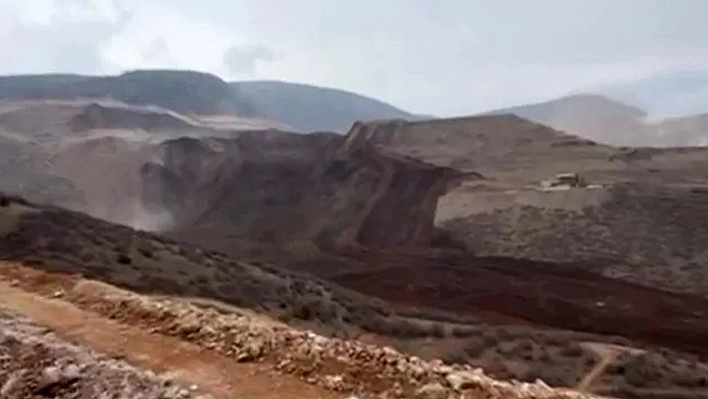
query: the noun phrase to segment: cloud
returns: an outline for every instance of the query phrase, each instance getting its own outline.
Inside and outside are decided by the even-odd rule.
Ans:
[[[102,53],[103,46],[119,33],[130,18],[130,14],[111,7],[110,3],[97,4],[88,0],[42,0],[20,3],[7,0],[0,0],[1,15],[0,20],[4,29],[0,31],[0,73],[33,73],[54,72],[99,73],[105,69]]]
[[[231,45],[226,51],[223,56],[223,60],[224,64],[230,73],[237,76],[243,74],[251,76],[255,74],[257,62],[270,62],[275,60],[275,53],[271,48],[261,45]]]
[[[0,0],[0,72],[38,72],[59,71],[116,73],[123,70],[155,66],[208,71],[228,78],[279,79],[341,88],[380,98],[412,111],[442,115],[464,114],[562,95],[580,88],[616,83],[684,69],[708,70],[708,8],[703,0],[579,0],[569,1],[545,0],[451,1],[429,0],[359,0],[266,0],[149,0]]]
[[[170,64],[174,63],[174,60],[170,53],[169,47],[166,40],[163,36],[160,36],[154,40],[143,53],[143,58],[147,63],[154,64]]]

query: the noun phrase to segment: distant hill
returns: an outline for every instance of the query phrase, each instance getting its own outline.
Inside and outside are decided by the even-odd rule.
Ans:
[[[215,75],[191,71],[167,70],[138,70],[115,76],[87,76],[63,74],[0,76],[0,100],[35,99],[114,99],[124,103],[138,105],[154,105],[185,114],[212,115],[216,114],[273,120],[302,132],[323,131],[346,132],[354,122],[384,119],[420,120],[430,118],[411,114],[381,101],[346,91],[300,84],[270,81],[239,82],[227,83]]]
[[[252,102],[259,111],[263,112],[266,117],[280,121],[305,132],[320,131],[346,132],[356,121],[387,119],[419,120],[425,118],[404,111],[384,102],[357,94],[337,89],[319,87],[308,85],[274,81],[245,81],[232,83],[232,87],[236,88]]]
[[[255,108],[236,89],[214,75],[190,71],[160,70],[144,70],[131,72],[116,76],[43,75],[32,75],[0,77],[0,99],[42,98],[48,99],[110,98],[131,104],[145,105],[149,104],[159,106],[179,112],[205,114],[224,113],[245,116],[256,116]]]
[[[588,117],[611,115],[618,118],[641,118],[646,116],[646,112],[636,107],[622,103],[600,95],[590,94],[581,94],[577,95],[568,96],[545,102],[506,108],[490,112],[488,114],[497,114],[512,113],[528,119],[552,119],[574,113],[580,113],[589,114]]]
[[[708,144],[708,115],[702,114],[671,118],[660,118],[652,115],[640,108],[617,101],[601,95],[591,94],[578,94],[545,102],[495,110],[484,114],[491,115],[512,114],[599,142],[622,146],[703,146]]]
[[[621,84],[601,87],[592,90],[621,101],[639,106],[654,115],[669,116],[679,116],[704,113],[708,112],[708,71],[679,71]]]

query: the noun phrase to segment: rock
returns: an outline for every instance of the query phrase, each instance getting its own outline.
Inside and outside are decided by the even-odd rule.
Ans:
[[[39,389],[41,389],[45,386],[55,384],[59,382],[61,378],[61,371],[59,367],[55,366],[50,366],[43,369],[41,373],[41,378],[39,382]]]
[[[58,385],[61,380],[61,371],[59,367],[54,366],[50,366],[42,370],[41,375],[36,388],[36,393],[49,392],[54,386]]]
[[[236,357],[236,360],[240,362],[249,362],[254,361],[260,357],[263,353],[263,345],[258,342],[254,342],[247,345],[240,351]]]
[[[415,397],[419,399],[445,399],[448,397],[446,388],[442,384],[435,382],[424,385],[415,392]]]
[[[536,379],[535,382],[536,385],[541,388],[546,390],[551,391],[552,389],[550,386],[545,383],[546,382],[540,379]]]
[[[19,370],[21,371],[17,371],[10,375],[6,382],[0,388],[0,398],[8,397],[11,392],[17,387],[19,387],[19,383],[24,372],[24,370]]]
[[[480,374],[475,372],[465,371],[458,371],[451,373],[447,374],[445,378],[447,382],[453,389],[458,391],[468,389],[478,385],[482,382],[482,378]]]
[[[441,365],[435,368],[435,372],[440,375],[446,375],[452,373],[456,371],[453,366],[447,365]]]
[[[338,391],[342,390],[344,383],[343,385],[344,377],[341,375],[326,375],[323,380],[324,380],[325,387],[326,386],[331,389]]]
[[[57,388],[70,385],[80,379],[81,375],[80,368],[73,364],[71,364],[63,368],[52,366],[47,367],[42,371],[41,376],[36,388],[36,393],[44,394],[49,393]]]
[[[62,369],[61,374],[61,381],[73,382],[77,380],[81,377],[81,369],[78,365],[74,364],[70,364]]]

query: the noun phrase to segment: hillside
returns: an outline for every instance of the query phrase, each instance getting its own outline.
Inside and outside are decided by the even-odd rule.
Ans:
[[[138,70],[115,76],[45,75],[25,75],[0,77],[0,100],[12,101],[33,99],[76,100],[112,100],[132,105],[155,106],[174,112],[190,115],[198,114],[203,116],[220,115],[221,120],[228,115],[257,120],[302,132],[324,131],[345,132],[354,122],[378,119],[400,119],[413,120],[422,118],[377,100],[346,91],[294,83],[261,81],[227,83],[214,75],[191,71],[165,70]]]
[[[595,141],[620,146],[705,146],[708,141],[706,118],[703,114],[708,108],[697,115],[678,116],[673,118],[664,118],[650,114],[643,110],[599,95],[583,95],[570,96],[546,102],[496,110],[488,113],[492,115],[513,114]]]
[[[228,127],[235,116],[183,114],[166,108],[105,100],[28,99],[5,101],[0,108],[0,133],[13,145],[3,183],[36,201],[41,178],[65,182],[76,202],[71,206],[53,186],[45,188],[46,207],[21,200],[5,200],[0,256],[45,271],[76,274],[151,295],[174,296],[241,306],[326,334],[392,346],[426,359],[440,358],[482,367],[495,377],[531,381],[540,378],[555,386],[578,386],[610,345],[621,345],[625,357],[611,360],[592,384],[594,392],[654,392],[700,389],[704,369],[697,356],[705,356],[707,278],[704,197],[708,159],[705,148],[620,148],[598,143],[510,114],[408,122],[401,119],[355,123],[346,135],[328,132],[304,134],[275,129],[246,130]],[[545,188],[541,182],[566,172],[581,172],[591,186]],[[10,182],[31,176],[33,190]],[[616,115],[640,114],[631,107]],[[595,108],[606,112],[602,99]]]
[[[128,328],[101,328],[102,334],[134,334],[130,344],[119,351],[128,357],[136,339],[145,339],[138,329],[181,339],[243,363],[272,364],[281,372],[295,375],[312,384],[329,389],[339,385],[363,394],[395,389],[395,380],[403,389],[397,398],[437,377],[409,369],[416,377],[410,378],[406,362],[423,366],[421,359],[443,358],[482,367],[495,377],[533,382],[539,377],[553,386],[581,386],[608,393],[637,394],[644,392],[694,392],[708,376],[708,367],[686,351],[705,352],[699,342],[708,329],[704,319],[691,314],[707,304],[689,296],[672,295],[629,285],[616,292],[627,295],[617,302],[632,306],[631,314],[613,304],[599,312],[581,301],[567,301],[562,307],[555,296],[543,300],[542,291],[514,283],[516,293],[530,296],[515,304],[498,302],[509,290],[500,281],[499,271],[506,269],[510,277],[528,269],[540,272],[538,284],[553,275],[554,287],[601,296],[620,287],[610,280],[574,279],[570,274],[554,272],[553,265],[488,259],[463,259],[453,268],[453,258],[429,257],[430,273],[416,267],[392,268],[393,261],[372,253],[360,259],[362,267],[371,255],[380,272],[373,274],[363,269],[340,279],[381,296],[386,285],[394,283],[387,295],[394,296],[406,291],[441,309],[411,308],[399,296],[392,304],[348,290],[329,282],[269,264],[239,260],[228,255],[105,222],[62,209],[38,206],[6,196],[0,209],[0,256],[26,265],[0,263],[0,304],[28,312],[29,297],[2,283],[53,299],[47,304],[56,308],[59,299],[90,313],[82,318],[82,335],[93,325],[102,325],[97,315],[132,326]],[[273,321],[264,323],[265,315],[331,335],[390,344],[421,357],[402,356],[389,349],[377,349],[373,346],[270,326],[283,324]],[[577,319],[564,317],[569,313],[580,314],[586,330],[598,327],[602,335],[545,328],[519,321],[531,317],[552,326]],[[478,306],[455,314],[440,310],[453,311],[462,298],[450,283],[448,273],[480,285],[465,300]],[[161,355],[142,343],[139,364],[156,362]],[[462,277],[454,271],[467,261],[480,264],[471,276]],[[77,311],[66,309],[53,325],[61,329]],[[608,373],[604,377],[583,382],[596,365]],[[140,296],[83,279],[97,280],[148,295]],[[335,364],[343,377],[335,386],[328,376]],[[405,358],[391,369],[389,361],[378,362],[381,355]],[[430,301],[430,282],[439,290],[436,302]],[[425,273],[426,288],[416,279],[398,281]],[[517,321],[500,322],[503,315],[519,317]],[[618,351],[604,363],[604,351]],[[409,260],[423,259],[420,254],[408,253]],[[655,326],[655,336],[642,327],[647,325]],[[239,307],[259,311],[257,318]],[[472,369],[461,365],[444,372]],[[655,319],[658,310],[663,309],[661,322]],[[207,356],[201,351],[190,356]],[[496,302],[497,309],[485,306]],[[555,317],[556,323],[542,317]],[[321,348],[309,348],[310,342]]]
[[[228,113],[246,116],[258,115],[251,105],[233,88],[216,76],[199,72],[164,70],[141,70],[114,76],[37,75],[0,77],[0,98],[11,99],[98,99],[109,98],[132,104],[143,105],[156,105],[178,112],[203,114]]]
[[[277,120],[292,126],[303,132],[327,131],[346,132],[354,122],[384,119],[393,119],[416,120],[422,118],[380,101],[357,94],[341,90],[308,85],[273,81],[246,81],[231,83],[236,88],[248,98],[263,114],[271,119]]]
[[[4,360],[0,365],[0,381],[4,397],[11,399],[51,397],[62,399],[112,394],[153,399],[203,399],[243,397],[262,399],[276,397],[288,399],[310,398],[333,399],[344,396],[366,399],[382,398],[403,399],[412,397],[426,399],[454,396],[463,399],[487,398],[492,399],[590,399],[596,396],[566,389],[553,389],[541,381],[529,383],[498,381],[467,365],[451,364],[409,356],[387,347],[377,347],[359,342],[326,337],[296,329],[241,308],[214,302],[207,305],[179,298],[146,296],[82,277],[34,270],[18,264],[3,262],[0,266],[0,322],[0,352]],[[613,358],[620,349],[607,348]]]
[[[159,218],[147,215],[140,204],[143,186],[139,176],[140,167],[159,153],[161,141],[181,137],[229,137],[235,131],[257,131],[286,126],[260,119],[242,118],[233,115],[203,116],[187,115],[153,105],[147,106],[122,103],[115,100],[93,100],[89,99],[65,100],[32,99],[7,101],[0,104],[0,136],[3,172],[0,187],[10,192],[20,193],[37,202],[62,206],[90,213],[95,216],[132,225],[153,228],[159,224]]]
[[[252,240],[275,245],[296,241],[333,249],[355,245],[377,247],[429,241],[434,234],[431,222],[436,198],[444,192],[445,184],[460,174],[451,169],[384,155],[374,150],[345,147],[343,137],[335,134],[296,135],[282,132],[244,133],[230,139],[178,139],[163,143],[164,158],[155,163],[145,164],[141,170],[145,186],[153,189],[154,194],[144,200],[148,209],[163,209],[173,215],[174,229],[179,232],[199,229],[203,234],[193,235],[215,244],[221,242],[227,247],[234,245],[213,235]]]
[[[22,193],[43,202],[70,207],[113,222],[154,230],[238,256],[265,256],[274,259],[309,259],[326,253],[360,248],[381,249],[403,246],[441,245],[496,256],[528,256],[535,260],[560,261],[568,259],[597,265],[612,260],[605,270],[590,268],[594,272],[656,287],[700,293],[708,289],[704,279],[708,272],[699,265],[704,250],[698,241],[682,239],[689,231],[702,231],[704,219],[690,216],[701,212],[700,189],[706,182],[704,149],[620,149],[571,136],[515,116],[488,116],[419,122],[388,121],[356,124],[347,136],[325,133],[303,135],[273,130],[224,133],[192,120],[174,119],[175,126],[142,134],[126,133],[126,127],[71,131],[60,140],[38,145],[26,145],[29,163],[12,162],[14,173],[6,175],[7,187],[18,189],[11,181],[37,175]],[[595,212],[578,220],[575,230],[593,229],[582,236],[597,244],[615,236],[597,252],[588,247],[568,254],[549,247],[550,237],[559,234],[579,245],[583,241],[565,233],[566,225],[555,218],[577,218],[580,211]],[[596,188],[564,192],[539,192],[541,181],[566,172],[581,172]],[[620,225],[629,217],[655,224],[641,240],[622,239]],[[42,197],[28,188],[37,187],[48,174],[65,182],[69,194],[56,190],[56,198]],[[116,108],[119,122],[151,127],[153,122],[142,112],[125,116],[126,108]],[[664,215],[659,202],[674,203],[687,212],[681,224]],[[521,214],[545,201],[554,212]],[[522,241],[511,238],[529,228],[529,247],[520,248]],[[71,121],[87,110],[104,109],[75,107],[64,119]],[[539,223],[551,226],[540,236],[535,229]],[[668,237],[656,238],[651,232],[667,230]],[[668,248],[656,254],[657,239]],[[98,122],[114,124],[99,113]],[[154,115],[162,125],[166,113]],[[618,272],[642,264],[631,273]],[[617,245],[632,242],[632,250]]]

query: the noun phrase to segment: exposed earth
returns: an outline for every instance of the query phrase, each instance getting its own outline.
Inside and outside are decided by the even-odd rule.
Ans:
[[[433,398],[453,396],[474,398],[580,398],[588,396],[565,390],[555,390],[542,383],[526,384],[497,382],[468,366],[450,366],[403,355],[391,349],[327,338],[238,311],[222,313],[173,300],[157,300],[75,277],[43,273],[12,264],[2,264],[0,268],[0,302],[1,344],[0,383],[4,397],[44,397],[48,394],[58,398],[95,397],[101,392],[114,392],[123,397],[185,398],[230,397],[336,398],[347,392],[362,397],[410,397]],[[86,348],[78,347],[76,343],[88,345],[109,355],[159,372],[139,371],[126,363],[103,357]],[[25,316],[40,324],[34,326]]]
[[[23,360],[7,367],[33,370],[26,378],[39,378],[47,366],[63,372],[78,351],[111,384],[114,364],[100,357],[126,357],[135,388],[160,396],[162,387],[146,370],[192,369],[169,395],[245,396],[338,397],[342,395],[444,398],[459,390],[452,374],[480,367],[493,378],[522,382],[498,383],[489,379],[463,390],[467,397],[522,397],[524,389],[540,389],[535,397],[573,397],[532,382],[618,397],[693,398],[706,395],[708,317],[708,150],[702,147],[658,148],[616,147],[560,131],[510,114],[410,122],[398,119],[354,123],[349,132],[292,133],[287,125],[252,112],[239,95],[211,78],[177,73],[162,78],[211,87],[203,100],[164,97],[135,85],[149,75],[122,76],[138,94],[96,99],[69,96],[53,81],[29,80],[45,91],[23,100],[12,97],[0,104],[1,158],[0,244],[3,320],[16,341],[3,348]],[[57,385],[59,397],[74,397],[95,388],[90,381],[71,378],[72,385]],[[39,348],[22,343],[37,335],[34,325],[54,327],[58,333]],[[554,179],[577,173],[586,184],[558,184]],[[76,330],[70,314],[96,327]],[[38,352],[47,353],[48,363],[32,368]],[[185,348],[182,354],[164,355],[165,347]],[[91,87],[99,81],[83,81],[75,90]],[[222,378],[214,365],[233,371]],[[54,349],[70,341],[71,352]],[[435,358],[460,365],[449,369]],[[274,390],[274,381],[284,375],[283,384]],[[105,337],[92,331],[116,331]]]

